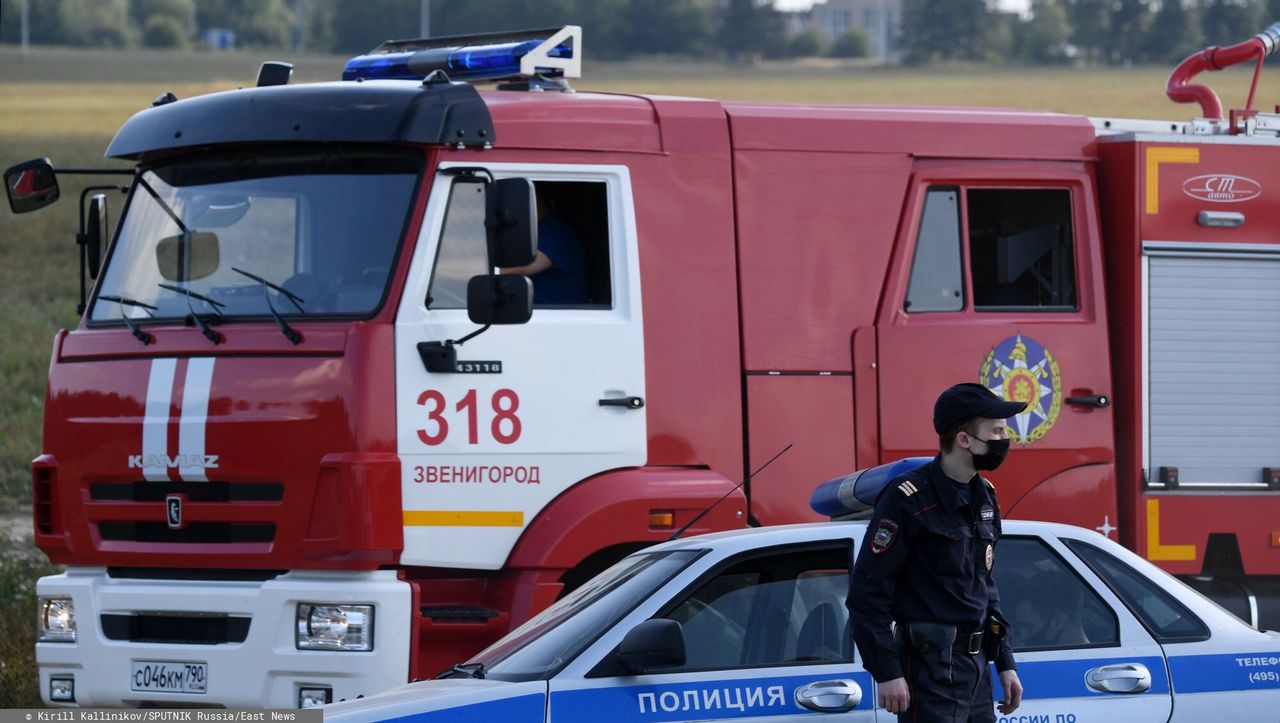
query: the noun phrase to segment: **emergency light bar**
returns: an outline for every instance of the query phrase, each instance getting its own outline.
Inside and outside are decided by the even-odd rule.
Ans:
[[[891,481],[928,463],[932,457],[910,457],[873,467],[855,471],[847,475],[823,482],[812,492],[811,507],[815,512],[833,518],[848,516],[874,508],[879,495]]]
[[[343,80],[402,79],[421,80],[438,69],[454,80],[487,81],[535,76],[576,78],[581,76],[581,26],[565,26],[539,30],[394,41],[387,41],[369,53],[353,58],[347,62],[342,75]]]

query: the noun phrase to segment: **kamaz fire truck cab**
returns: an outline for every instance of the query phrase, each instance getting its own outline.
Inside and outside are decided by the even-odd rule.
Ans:
[[[266,65],[258,86],[177,101],[168,94],[124,124],[106,155],[133,162],[128,199],[118,213],[94,196],[78,239],[92,287],[79,326],[55,337],[41,453],[32,466],[36,544],[67,572],[39,581],[41,693],[55,705],[308,706],[375,693],[459,663],[623,556],[674,534],[820,519],[806,504],[814,482],[937,448],[927,411],[941,388],[971,378],[1029,407],[1010,423],[1016,449],[994,479],[1006,515],[1093,527],[1214,595],[1247,621],[1264,627],[1280,610],[1275,526],[1280,395],[1266,331],[1279,328],[1275,182],[1278,115],[1212,113],[1194,123],[1107,121],[1032,111],[764,104],[577,92],[563,84],[581,62],[581,30],[571,27],[542,33],[390,43],[349,63],[343,82],[289,85],[286,67]],[[45,159],[10,168],[5,181],[14,211],[33,210],[57,198],[57,169]],[[513,274],[540,254],[581,281],[575,297],[539,298],[539,274]],[[1199,62],[1192,72],[1275,50],[1280,27]],[[508,80],[482,93],[460,79],[474,72]],[[795,448],[756,476],[743,475],[791,443]],[[99,269],[110,213],[120,218]]]

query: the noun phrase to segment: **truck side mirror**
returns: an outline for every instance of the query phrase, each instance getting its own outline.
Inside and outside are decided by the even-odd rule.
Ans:
[[[60,192],[53,166],[48,158],[39,158],[15,165],[6,170],[4,174],[5,186],[12,212],[16,214],[37,210],[51,204],[59,198]]]
[[[628,632],[619,645],[614,657],[620,666],[627,674],[638,674],[654,668],[682,666],[686,661],[686,650],[682,627],[677,621],[666,619],[651,619],[640,624]]]
[[[491,185],[488,196],[490,203],[487,212],[486,226],[490,234],[490,266],[503,267],[518,267],[530,264],[535,257],[537,246],[537,231],[536,198],[533,183],[525,178],[499,179]]]
[[[533,304],[533,284],[527,277],[510,275],[481,275],[470,278],[467,288],[467,307],[469,319],[474,323],[484,325],[506,325],[527,323],[531,317]]]
[[[103,238],[109,238],[109,229],[106,198],[104,194],[94,194],[89,201],[85,237],[86,260],[89,277],[93,279],[97,279],[101,266]]]

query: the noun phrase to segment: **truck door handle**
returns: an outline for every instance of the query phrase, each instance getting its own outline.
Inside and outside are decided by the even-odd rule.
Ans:
[[[1086,405],[1098,408],[1103,408],[1109,406],[1111,401],[1109,397],[1105,395],[1094,395],[1092,396],[1075,396],[1069,397],[1065,400],[1068,404],[1075,405]]]
[[[637,410],[643,408],[645,404],[643,397],[631,396],[630,397],[608,398],[598,400],[599,406],[606,407],[623,407],[628,409]]]
[[[796,690],[795,695],[796,703],[807,709],[820,712],[843,712],[856,708],[862,700],[862,692],[860,686],[854,681],[848,679],[816,682]]]
[[[1111,665],[1102,666],[1093,669],[1086,673],[1086,684],[1092,689],[1100,692],[1113,693],[1143,693],[1151,688],[1151,674],[1145,665],[1137,663],[1123,663]]]

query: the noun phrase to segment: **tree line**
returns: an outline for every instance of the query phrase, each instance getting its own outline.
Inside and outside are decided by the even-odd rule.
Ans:
[[[1227,45],[1249,37],[1280,17],[1280,0],[1033,0],[1025,15],[998,11],[990,0],[903,0],[894,54],[909,63],[952,61],[1114,64],[1172,62],[1209,44]],[[588,52],[595,57],[619,59],[648,55],[743,58],[816,56],[863,57],[871,48],[866,34],[856,28],[835,40],[813,30],[798,31],[766,0],[429,0],[432,35],[448,35],[569,24],[583,25]],[[384,40],[418,36],[420,0],[27,0],[30,43],[76,46],[188,48],[200,45],[203,31],[221,27],[235,32],[238,46],[352,54],[368,51]],[[0,43],[20,42],[20,1],[0,2]]]

